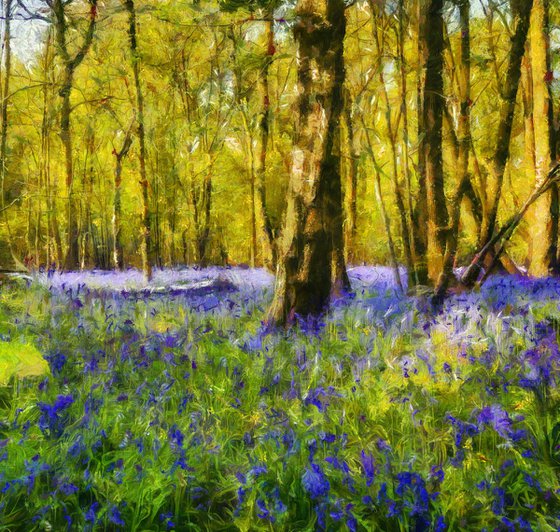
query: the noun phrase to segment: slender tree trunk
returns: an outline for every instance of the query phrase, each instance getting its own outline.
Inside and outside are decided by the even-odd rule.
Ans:
[[[393,238],[392,234],[390,218],[388,214],[383,196],[381,182],[381,170],[375,156],[374,145],[362,115],[361,119],[363,127],[369,147],[369,153],[373,163],[375,174],[374,188],[377,201],[382,217],[386,234],[390,259],[396,284],[401,292],[404,291],[400,274],[398,262]]]
[[[346,132],[347,148],[349,159],[346,184],[347,208],[346,241],[347,260],[351,265],[354,260],[357,230],[357,199],[358,177],[358,154],[355,146],[353,121],[352,112],[352,101],[350,93],[346,89],[345,94],[343,114]]]
[[[113,264],[115,269],[120,270],[124,269],[124,257],[121,230],[121,206],[122,202],[121,198],[122,192],[121,188],[122,184],[122,174],[123,160],[127,156],[133,142],[132,133],[132,127],[130,127],[127,132],[121,148],[119,151],[114,150],[113,153],[115,157],[114,184],[114,193],[112,223],[113,251]]]
[[[552,161],[551,156],[551,139],[550,108],[552,104],[549,91],[550,81],[550,70],[548,26],[548,0],[534,0],[531,15],[529,35],[532,79],[534,138],[534,156],[535,182],[538,186],[546,177]],[[531,232],[532,240],[529,273],[534,276],[541,277],[549,275],[556,265],[556,245],[557,235],[553,229],[554,225],[551,215],[553,208],[551,191],[543,195],[534,205],[528,214],[532,228]]]
[[[402,129],[402,140],[401,144],[402,162],[402,169],[406,186],[407,206],[406,211],[408,228],[410,233],[408,238],[413,270],[408,272],[408,287],[421,283],[416,270],[417,264],[415,237],[415,232],[413,216],[414,211],[412,186],[409,162],[410,155],[409,146],[409,128],[408,113],[407,90],[407,75],[404,51],[405,41],[405,17],[404,0],[399,0],[398,7],[398,21],[397,44],[399,73],[400,110],[403,124]]]
[[[260,78],[260,82],[262,94],[262,114],[259,121],[260,135],[260,144],[259,161],[256,178],[256,217],[260,227],[259,231],[260,235],[263,260],[264,265],[270,270],[275,270],[277,259],[277,253],[274,232],[268,209],[266,194],[266,180],[268,148],[271,124],[270,96],[269,83],[269,71],[275,52],[273,21],[273,14],[270,10],[266,15],[265,27],[266,45],[266,56]]]
[[[414,243],[416,259],[415,269],[416,273],[416,282],[421,285],[428,285],[428,263],[427,252],[428,246],[427,237],[428,209],[426,189],[426,147],[424,109],[425,75],[424,66],[427,60],[427,48],[424,36],[426,35],[426,25],[425,0],[416,0],[417,34],[418,67],[417,82],[417,150],[418,156],[417,169],[418,187],[419,191],[413,214],[414,232]]]
[[[436,300],[442,300],[450,283],[454,277],[453,268],[457,252],[459,233],[459,228],[462,200],[468,188],[472,189],[469,176],[469,157],[471,146],[470,121],[470,26],[470,0],[459,0],[460,29],[461,33],[460,50],[459,90],[460,104],[457,138],[458,143],[457,150],[457,177],[458,183],[456,191],[449,207],[450,222],[447,233],[442,271],[437,282],[435,293]]]
[[[294,28],[294,34],[298,49],[298,84],[299,94],[296,138],[294,148],[285,225],[282,237],[282,253],[274,299],[269,316],[275,323],[292,324],[298,316],[318,315],[326,309],[334,283],[343,282],[341,277],[333,283],[333,273],[340,275],[336,270],[340,255],[335,248],[342,236],[342,212],[338,123],[342,109],[344,76],[343,43],[346,28],[345,5],[343,0],[326,0],[321,2],[306,0],[300,0],[296,6],[297,21]]]
[[[510,140],[513,123],[517,94],[521,72],[521,63],[525,48],[533,0],[510,0],[513,18],[516,22],[515,32],[512,38],[506,74],[502,89],[499,120],[495,149],[491,164],[495,185],[495,192],[489,204],[481,231],[483,245],[463,274],[462,281],[466,286],[472,286],[476,282],[486,255],[492,249],[485,244],[490,241],[495,230],[499,203],[502,187],[504,174],[510,151]]]
[[[142,227],[141,246],[142,270],[146,282],[150,281],[152,277],[152,267],[150,262],[151,242],[151,216],[149,196],[149,184],[147,175],[146,164],[145,124],[144,115],[144,102],[140,76],[140,56],[137,44],[137,31],[136,14],[134,0],[125,0],[124,3],[129,16],[129,27],[128,31],[129,41],[136,96],[136,106],[135,110],[136,118],[137,132],[139,144],[140,182],[142,193],[142,218],[141,223]]]
[[[4,219],[8,233],[8,245],[10,253],[16,269],[21,270],[26,269],[17,256],[14,248],[8,213],[5,204],[5,186],[7,171],[7,146],[9,119],[8,112],[11,75],[11,61],[12,57],[11,46],[11,38],[12,0],[5,0],[4,7],[3,58],[3,65],[4,77],[2,89],[2,99],[0,112],[2,121],[0,133],[0,173],[1,203]]]
[[[65,269],[77,269],[79,265],[79,229],[77,220],[75,200],[72,140],[71,127],[71,115],[72,109],[70,100],[72,91],[75,71],[83,61],[92,43],[97,19],[97,0],[88,0],[90,8],[88,28],[81,46],[72,58],[69,53],[67,43],[67,31],[68,27],[66,5],[63,0],[53,0],[51,6],[55,31],[55,37],[59,54],[62,60],[64,68],[63,77],[60,87],[59,94],[61,98],[60,131],[60,137],[64,149],[67,193],[67,207],[68,247],[65,262]]]
[[[443,94],[443,54],[444,44],[443,21],[443,0],[424,0],[426,15],[425,32],[423,36],[426,44],[426,50],[424,67],[425,73],[423,100],[423,123],[425,130],[425,140],[426,190],[419,193],[426,195],[428,216],[427,225],[427,247],[428,275],[431,283],[435,284],[443,270],[443,262],[449,218],[444,190],[444,182],[442,148],[442,134],[443,112],[445,102]]]
[[[392,169],[391,175],[393,184],[393,190],[395,197],[398,211],[406,265],[408,274],[411,276],[411,280],[415,278],[412,248],[410,240],[410,230],[408,226],[407,211],[405,204],[402,184],[399,179],[397,144],[397,136],[396,127],[393,123],[391,112],[392,106],[389,97],[384,77],[383,68],[378,68],[378,74],[381,87],[381,92],[385,106],[385,116],[390,148]],[[384,50],[379,38],[377,24],[375,24],[374,30],[374,37],[379,57],[382,57]],[[373,0],[370,0],[370,7],[374,10]]]
[[[536,181],[535,140],[534,116],[533,111],[533,84],[531,62],[530,44],[528,39],[526,43],[526,49],[525,54],[522,60],[520,81],[521,85],[521,95],[523,104],[524,136],[524,174],[523,179],[533,187]],[[533,238],[528,235],[528,248],[526,262],[526,266],[530,265],[533,252]],[[530,220],[533,216],[534,205],[527,214],[527,219]]]

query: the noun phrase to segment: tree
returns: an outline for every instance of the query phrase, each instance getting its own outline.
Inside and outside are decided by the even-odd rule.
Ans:
[[[500,93],[500,106],[498,126],[494,151],[490,166],[494,181],[494,192],[484,213],[481,232],[481,247],[461,277],[462,283],[467,286],[473,286],[481,271],[483,262],[492,249],[488,244],[493,238],[496,228],[499,202],[501,198],[505,169],[510,153],[510,143],[518,88],[521,75],[521,64],[524,53],[528,31],[533,0],[510,0],[512,16],[516,24],[514,33],[511,39],[511,45],[508,57],[506,75]]]
[[[85,36],[81,45],[75,54],[70,53],[68,43],[68,10],[71,3],[60,0],[46,0],[52,12],[53,23],[55,30],[55,39],[59,55],[63,65],[63,72],[60,84],[59,95],[62,101],[60,115],[60,137],[64,148],[65,158],[66,184],[68,197],[67,204],[67,239],[68,247],[65,262],[65,269],[75,269],[79,267],[79,229],[76,212],[74,179],[73,150],[71,123],[72,108],[71,103],[71,95],[74,83],[75,72],[87,55],[93,40],[97,18],[97,0],[88,0],[89,10],[89,20]]]
[[[460,59],[458,81],[459,105],[457,136],[457,156],[456,160],[457,184],[454,194],[450,202],[448,211],[449,215],[449,223],[445,238],[445,249],[441,271],[438,278],[435,290],[436,301],[443,298],[449,285],[454,277],[453,268],[457,253],[462,200],[466,192],[472,189],[469,174],[469,158],[471,150],[470,111],[471,102],[470,13],[470,0],[458,0],[460,28]]]
[[[425,190],[419,193],[426,195],[427,215],[427,256],[428,276],[431,282],[435,285],[443,269],[443,261],[446,239],[446,230],[449,220],[448,212],[444,189],[443,156],[442,147],[442,133],[443,113],[445,102],[443,92],[443,55],[444,45],[443,22],[443,0],[431,0],[424,2],[425,16],[425,22],[422,27],[423,31],[421,38],[425,41],[424,50],[424,78],[422,110],[422,120],[425,131],[425,139],[423,143],[425,171]]]
[[[552,129],[552,101],[550,89],[551,74],[548,18],[549,4],[548,0],[534,0],[531,14],[529,36],[529,51],[532,87],[532,95],[534,138],[534,153],[533,153],[535,184],[540,185],[546,177],[554,156],[554,145]],[[551,190],[536,201],[528,216],[532,222],[531,238],[532,242],[529,273],[534,276],[547,276],[556,269],[557,259],[558,217],[554,221],[554,204],[558,202],[558,192],[555,185]]]
[[[140,182],[142,193],[142,234],[141,247],[142,269],[145,280],[149,282],[152,276],[152,266],[150,261],[151,229],[151,216],[149,194],[149,184],[146,167],[146,159],[147,155],[146,150],[145,130],[144,107],[144,100],[140,76],[140,57],[137,40],[137,30],[136,13],[134,0],[124,0],[124,4],[129,16],[129,24],[128,33],[131,59],[134,81],[136,101],[135,113],[136,117],[137,134],[139,143]]]
[[[294,34],[298,49],[298,95],[296,121],[296,137],[294,141],[286,217],[280,244],[280,261],[274,300],[269,311],[270,319],[279,324],[291,324],[300,316],[318,315],[325,309],[333,289],[338,283],[343,284],[346,275],[345,266],[340,264],[340,254],[342,242],[342,209],[338,123],[343,105],[344,64],[343,45],[346,28],[345,6],[343,0],[326,0],[318,2],[300,0],[296,7],[296,20]]]

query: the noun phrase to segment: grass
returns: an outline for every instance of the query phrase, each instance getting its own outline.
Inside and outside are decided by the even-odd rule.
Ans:
[[[14,376],[0,390],[0,530],[395,530],[557,530],[560,525],[560,414],[557,381],[560,376],[558,333],[560,282],[496,278],[482,292],[453,297],[436,316],[423,299],[400,297],[378,270],[358,269],[352,273],[357,297],[338,302],[322,323],[306,324],[289,333],[268,330],[261,323],[270,298],[270,283],[258,272],[240,272],[242,290],[193,298],[181,292],[163,294],[112,286],[109,275],[102,286],[80,283],[77,277],[38,278],[27,286],[5,288],[0,295],[0,356],[23,344],[41,353],[51,369],[41,376]]]

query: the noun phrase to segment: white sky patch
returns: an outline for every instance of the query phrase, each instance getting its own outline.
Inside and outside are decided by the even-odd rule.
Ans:
[[[12,47],[14,55],[23,63],[29,66],[35,62],[43,44],[43,39],[47,25],[45,22],[39,21],[17,20],[12,20]]]

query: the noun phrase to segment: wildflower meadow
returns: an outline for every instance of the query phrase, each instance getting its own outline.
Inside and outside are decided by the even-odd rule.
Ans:
[[[0,292],[0,347],[20,362],[0,364],[0,530],[350,530],[417,531],[472,530],[557,530],[560,525],[560,415],[559,404],[560,354],[558,339],[560,281],[495,276],[478,292],[455,294],[436,313],[422,296],[406,297],[395,289],[389,269],[358,267],[349,270],[355,293],[338,299],[324,318],[304,321],[290,330],[269,327],[262,320],[273,290],[273,277],[261,270],[223,269],[156,271],[150,288],[143,286],[138,272],[64,274],[48,272],[15,281]]]

